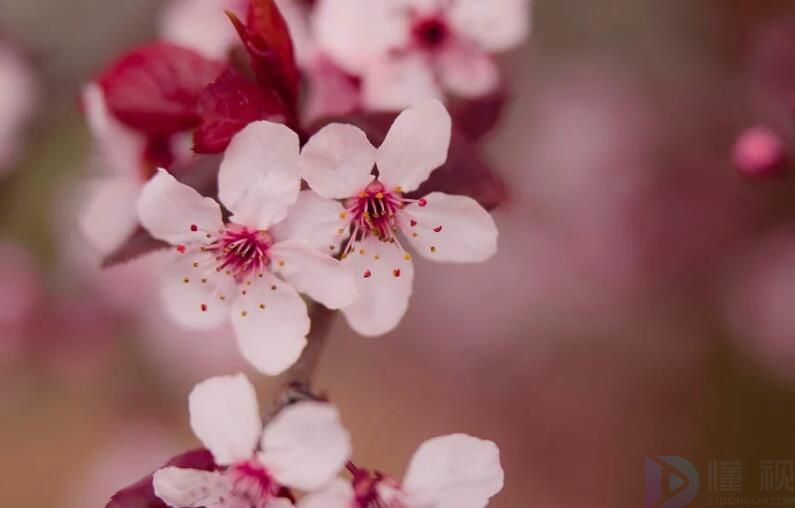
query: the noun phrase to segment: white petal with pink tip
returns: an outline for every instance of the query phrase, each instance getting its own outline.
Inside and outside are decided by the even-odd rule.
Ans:
[[[196,240],[196,233],[191,229],[194,224],[199,230],[216,232],[224,229],[220,206],[213,199],[204,197],[192,188],[179,182],[164,169],[160,169],[156,175],[145,185],[137,203],[138,214],[142,224],[154,237],[175,245],[191,243]]]
[[[435,100],[428,100],[403,112],[395,120],[378,152],[377,159],[380,180],[389,187],[399,186],[403,192],[411,192],[420,186],[430,175],[432,171],[446,162],[450,143],[452,123],[450,115],[442,104]]]
[[[236,333],[241,352],[246,359],[261,372],[268,375],[278,375],[295,363],[306,345],[310,324],[306,304],[293,287],[266,272],[252,280],[250,285],[246,284],[239,289],[240,295],[231,306],[231,321]]]
[[[301,175],[315,192],[324,198],[342,199],[355,194],[367,185],[374,178],[371,174],[375,163],[376,151],[363,131],[355,126],[342,124],[329,124],[316,133],[302,149],[300,160]]]
[[[174,261],[165,267],[162,275],[161,288],[163,304],[169,315],[181,326],[191,329],[208,329],[220,326],[228,317],[228,297],[233,295],[233,283],[211,267],[207,269],[207,255],[203,253],[192,253],[178,254]]]
[[[463,263],[482,262],[493,256],[497,250],[498,231],[493,217],[473,199],[465,196],[453,196],[438,192],[434,192],[425,197],[426,206],[414,203],[407,206],[401,218],[401,227],[408,240],[420,255],[430,260],[446,262]]]
[[[339,261],[328,255],[312,249],[304,243],[294,240],[288,240],[274,245],[270,250],[275,261],[274,271],[279,274],[298,290],[331,309],[338,309],[346,306],[355,300],[357,295],[356,284],[353,277]]]
[[[219,199],[233,214],[231,220],[235,223],[264,230],[284,219],[290,206],[297,200],[301,181],[298,165],[299,149],[299,140],[297,134],[284,125],[265,121],[259,121],[250,124],[235,136],[227,149],[219,171]]]
[[[290,207],[286,218],[271,229],[274,237],[283,240],[296,240],[304,242],[310,247],[326,254],[333,255],[338,251],[342,238],[339,231],[345,224],[344,207],[337,201],[322,198],[311,190],[301,191],[295,204]]]
[[[319,402],[302,402],[283,409],[267,426],[262,436],[260,460],[282,485],[309,491],[319,488],[334,478],[344,466],[351,454],[350,436],[341,423],[337,409],[330,404]]]
[[[488,500],[502,489],[504,476],[499,457],[499,450],[493,442],[462,434],[455,434],[431,439],[422,444],[412,457],[403,481],[403,489],[410,496],[412,506],[432,506],[436,508],[483,508],[488,504]]]
[[[399,249],[396,244],[382,242],[371,237],[355,245],[353,250],[342,262],[354,277],[357,283],[358,298],[350,305],[344,308],[343,312],[350,326],[359,333],[366,336],[377,336],[388,332],[396,327],[406,312],[412,291],[414,268],[409,255]]]
[[[249,380],[242,374],[217,377],[206,380],[195,386],[189,397],[190,423],[195,434],[212,453],[216,463],[220,465],[227,465],[250,459],[253,455],[262,431],[262,424],[255,391]]]
[[[79,222],[81,231],[92,245],[102,254],[110,253],[132,235],[138,225],[138,217],[136,205],[142,186],[141,182],[128,176],[111,176],[90,182],[87,191],[87,201],[80,213]]]
[[[299,508],[350,508],[354,506],[355,498],[355,493],[350,482],[340,479],[335,479],[322,489],[308,495],[301,500],[298,505]]]

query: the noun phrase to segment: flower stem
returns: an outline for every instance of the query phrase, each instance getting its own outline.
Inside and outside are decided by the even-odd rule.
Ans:
[[[305,400],[318,400],[322,398],[313,393],[312,384],[316,370],[328,339],[330,330],[336,316],[338,312],[328,309],[318,303],[310,304],[309,313],[312,324],[312,328],[307,338],[308,343],[301,356],[293,366],[284,373],[282,386],[277,392],[273,414],[291,404]]]

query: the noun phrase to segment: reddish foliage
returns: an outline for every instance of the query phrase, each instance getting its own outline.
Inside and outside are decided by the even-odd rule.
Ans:
[[[106,70],[98,80],[105,93],[108,106],[113,115],[130,127],[152,137],[161,138],[194,128],[199,124],[198,99],[201,91],[225,69],[226,64],[206,59],[194,51],[164,42],[156,42],[135,49],[125,54]]]
[[[251,0],[246,23],[244,23],[232,13],[227,13],[235,27],[250,57],[254,74],[259,82],[264,88],[275,91],[289,108],[295,118],[297,107],[300,79],[300,75],[295,58],[293,46],[287,24],[273,0]]]
[[[166,504],[161,501],[155,494],[152,482],[153,475],[150,475],[116,493],[107,504],[105,508],[167,508]],[[210,452],[205,449],[197,449],[178,456],[169,461],[165,466],[173,466],[208,471],[214,471],[217,467]]]
[[[194,133],[194,152],[199,153],[220,153],[224,151],[234,135],[251,122],[259,120],[268,120],[284,123],[287,118],[287,110],[279,96],[274,92],[258,86],[232,69],[228,69],[213,83],[202,92],[199,98],[199,111],[202,123]]]

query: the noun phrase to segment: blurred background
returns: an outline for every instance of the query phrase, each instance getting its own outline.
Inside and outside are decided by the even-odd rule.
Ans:
[[[463,431],[498,442],[506,472],[506,489],[490,504],[496,508],[553,507],[635,507],[643,504],[644,456],[673,455],[688,458],[702,473],[702,495],[691,506],[705,506],[707,462],[714,460],[741,460],[745,495],[757,493],[761,459],[795,460],[795,187],[786,168],[771,177],[743,174],[731,161],[736,138],[752,125],[767,125],[778,137],[782,168],[793,147],[792,111],[795,88],[795,3],[785,0],[605,0],[600,2],[535,0],[533,35],[521,49],[500,57],[511,95],[503,120],[484,143],[488,160],[507,182],[511,199],[494,213],[501,230],[500,253],[485,265],[431,265],[420,260],[410,312],[396,331],[378,339],[363,339],[337,319],[316,383],[338,405],[354,439],[355,461],[399,476],[419,442],[437,435]],[[89,168],[89,136],[77,105],[81,87],[123,49],[156,36],[164,3],[153,0],[0,0],[0,39],[15,47],[35,79],[22,85],[36,107],[18,155],[0,177],[0,451],[0,490],[4,506],[99,508],[112,493],[148,473],[177,452],[198,445],[188,427],[186,395],[194,383],[210,375],[247,370],[227,332],[189,334],[170,325],[153,295],[159,255],[105,271],[75,227],[75,212]],[[257,378],[264,404],[280,381]]]

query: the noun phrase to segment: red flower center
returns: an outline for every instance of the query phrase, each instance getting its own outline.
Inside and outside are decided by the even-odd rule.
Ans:
[[[257,274],[267,268],[271,262],[268,252],[273,243],[273,238],[267,231],[259,230],[251,230],[242,226],[231,224],[216,237],[214,242],[202,249],[215,254],[216,268],[218,272],[223,271],[232,276],[239,282],[249,276]],[[212,233],[207,233],[209,238],[213,238]]]
[[[393,497],[389,499],[385,499],[379,491],[379,485],[387,486],[389,490],[393,490],[399,493],[399,485],[395,481],[390,479],[380,472],[370,473],[368,470],[358,469],[354,475],[353,484],[355,496],[354,504],[355,508],[405,508],[406,505],[397,497]]]
[[[451,32],[446,22],[441,18],[437,16],[433,16],[418,19],[414,23],[412,29],[413,38],[418,46],[423,49],[430,51],[437,50],[446,44],[450,37]]]
[[[280,494],[281,488],[264,467],[255,462],[246,462],[234,466],[227,473],[232,477],[233,495],[239,499],[246,501],[251,508],[265,508],[269,501]]]

